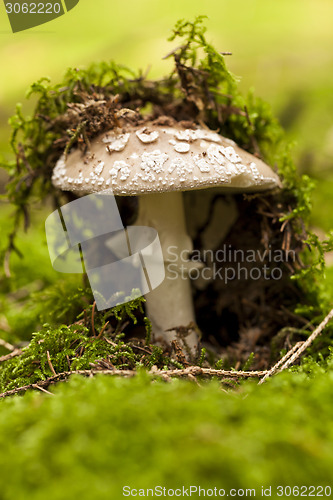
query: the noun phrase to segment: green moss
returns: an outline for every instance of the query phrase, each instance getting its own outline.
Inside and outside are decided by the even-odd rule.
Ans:
[[[40,330],[32,335],[32,339],[19,355],[1,363],[0,370],[0,393],[35,383],[61,373],[78,370],[89,370],[93,368],[118,369],[145,369],[150,370],[154,365],[161,369],[176,368],[184,368],[183,364],[169,357],[161,347],[150,345],[151,324],[148,318],[144,316],[143,305],[145,299],[141,297],[108,310],[99,312],[95,310],[95,305],[86,305],[85,309],[78,315],[79,321],[69,325],[44,324]],[[138,323],[138,313],[141,313],[141,330],[146,338],[135,338],[131,335],[126,335],[123,330],[132,330]],[[75,294],[71,307],[75,307],[75,301],[79,303],[85,298],[85,289],[79,289]],[[204,348],[199,359],[193,359],[193,363],[203,364],[205,352]],[[53,319],[58,309],[54,309],[52,315]]]
[[[50,388],[56,397],[33,393],[24,397],[0,402],[0,483],[1,495],[4,500],[31,498],[37,500],[44,498],[59,500],[64,498],[99,499],[122,498],[122,487],[128,484],[132,488],[151,488],[160,485],[170,488],[195,485],[207,488],[256,488],[258,497],[262,486],[275,488],[279,485],[330,485],[333,462],[332,401],[333,393],[333,373],[331,362],[325,370],[317,366],[315,375],[310,378],[304,373],[284,374],[259,387],[254,383],[247,383],[240,392],[224,393],[215,382],[199,387],[194,384],[178,381],[168,384],[151,382],[143,375],[131,380],[100,377],[92,379],[74,378],[68,384]]]

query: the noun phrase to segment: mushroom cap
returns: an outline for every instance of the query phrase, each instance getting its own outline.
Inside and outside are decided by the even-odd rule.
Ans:
[[[281,187],[280,179],[272,169],[261,160],[238,147],[236,143],[211,130],[200,127],[186,128],[180,123],[164,125],[156,121],[135,125],[127,124],[122,128],[114,129],[100,135],[92,141],[90,150],[85,154],[77,148],[66,157],[62,156],[57,163],[53,172],[52,181],[55,186],[63,190],[83,194],[99,192],[111,192],[115,195],[135,195],[150,193],[193,190],[214,187],[230,193],[241,192],[256,192]]]

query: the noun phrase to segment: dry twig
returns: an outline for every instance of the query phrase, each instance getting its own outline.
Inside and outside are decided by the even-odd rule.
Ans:
[[[277,362],[259,382],[261,385],[267,378],[276,373],[278,373],[284,370],[293,364],[301,355],[324,330],[329,322],[333,319],[333,308],[325,318],[320,324],[313,332],[306,341],[297,343],[278,363]]]
[[[100,339],[102,337],[105,330],[109,324],[109,321],[107,321],[102,328],[100,332],[96,338],[96,339]]]
[[[15,349],[15,350],[8,354],[0,357],[0,363],[6,361],[22,354],[22,350],[20,349]]]
[[[274,365],[258,383],[259,385],[263,383],[267,378],[273,375],[278,372],[279,367],[285,363],[298,349],[303,343],[304,342],[298,342]]]
[[[96,302],[95,300],[92,307],[91,324],[94,337],[96,337],[96,334],[94,322],[95,310]]]
[[[54,396],[54,394],[49,391],[48,391],[42,387],[37,384],[33,384],[33,387],[47,394]]]
[[[197,366],[193,366],[185,369],[165,370],[152,369],[148,374],[154,377],[159,377],[166,381],[170,381],[172,377],[181,378],[194,379],[192,377],[202,376],[200,377],[216,377],[222,380],[225,379],[231,379],[236,380],[242,378],[256,378],[264,376],[267,372],[265,371],[233,371],[219,370],[207,368],[202,368]],[[25,392],[30,389],[44,389],[49,386],[63,380],[67,380],[72,375],[81,375],[90,377],[97,374],[117,376],[121,376],[126,378],[130,378],[135,376],[139,373],[134,370],[111,370],[79,370],[68,372],[63,372],[47,379],[10,390],[0,394],[0,399],[17,394]]]
[[[4,340],[0,338],[0,346],[1,346],[10,351],[14,351],[15,349],[15,347],[11,344]]]
[[[54,376],[58,375],[57,374],[54,368],[51,360],[49,351],[47,351],[47,358],[48,364]]]

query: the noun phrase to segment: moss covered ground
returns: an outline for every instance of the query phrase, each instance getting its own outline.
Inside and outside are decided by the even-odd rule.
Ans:
[[[262,486],[272,486],[272,498],[278,498],[276,487],[280,485],[299,486],[331,486],[333,459],[332,407],[333,389],[333,365],[331,361],[326,369],[312,366],[310,378],[305,372],[280,375],[261,386],[247,382],[238,392],[224,392],[215,381],[201,387],[191,382],[153,383],[143,374],[131,380],[99,376],[93,379],[73,378],[69,383],[50,389],[55,396],[33,393],[0,402],[0,490],[2,500],[40,499],[60,500],[64,498],[87,499],[121,499],[122,489],[126,485],[136,489],[163,486],[169,489],[192,485],[204,488],[244,489],[255,488],[259,497]],[[193,494],[191,498],[199,498],[198,494]]]

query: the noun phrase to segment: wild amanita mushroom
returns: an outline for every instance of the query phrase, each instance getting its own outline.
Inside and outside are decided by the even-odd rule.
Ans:
[[[102,134],[92,141],[90,149],[85,155],[78,149],[71,152],[66,159],[62,157],[58,162],[54,170],[52,180],[54,185],[63,190],[83,194],[109,191],[118,196],[139,196],[139,214],[136,224],[156,228],[159,234],[166,268],[166,275],[162,284],[146,296],[147,313],[152,323],[155,340],[161,338],[170,342],[176,337],[176,328],[189,326],[189,332],[185,342],[194,353],[199,340],[195,328],[195,317],[192,299],[190,280],[179,274],[175,280],[174,274],[175,264],[174,260],[172,277],[168,269],[168,258],[171,246],[173,255],[177,254],[179,265],[184,263],[184,256],[189,255],[192,249],[192,243],[187,233],[183,206],[182,191],[219,187],[219,191],[229,193],[254,192],[273,189],[281,185],[278,177],[269,166],[259,159],[238,147],[234,142],[212,131],[195,125],[191,128],[185,128],[180,122],[157,120],[152,122],[145,122],[138,125],[126,124],[122,127]],[[188,261],[188,269],[191,269],[191,261]]]

